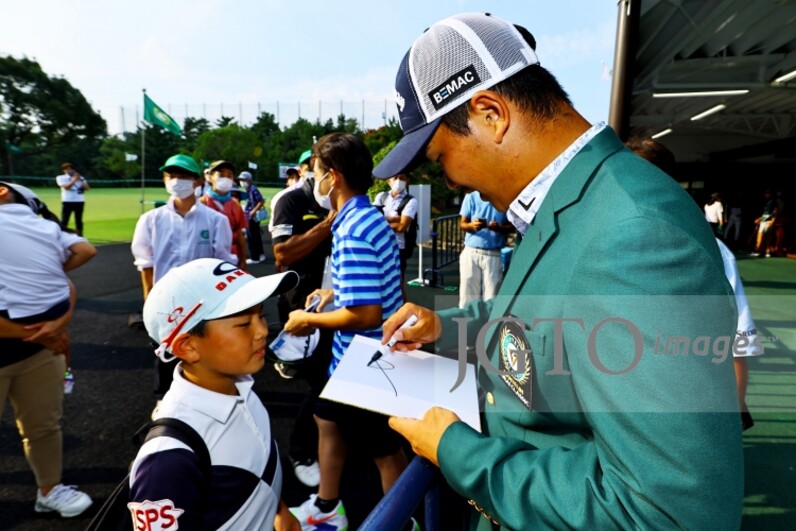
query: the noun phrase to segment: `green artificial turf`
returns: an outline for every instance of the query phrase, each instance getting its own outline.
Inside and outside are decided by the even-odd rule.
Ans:
[[[765,348],[763,356],[749,360],[749,384],[747,392],[747,403],[756,424],[744,433],[744,446],[746,478],[742,530],[796,529],[796,418],[796,260],[784,258],[745,258],[741,255],[737,261],[753,315]]]

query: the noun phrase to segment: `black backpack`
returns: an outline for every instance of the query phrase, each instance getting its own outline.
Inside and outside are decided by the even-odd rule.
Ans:
[[[404,232],[405,242],[405,250],[408,252],[413,251],[417,243],[418,230],[417,215],[415,215],[406,231]],[[401,216],[402,212],[408,203],[413,197],[412,195],[407,193],[396,209],[398,216]],[[377,197],[375,206],[383,212],[384,208],[384,202],[389,192],[381,192]]]
[[[168,436],[178,440],[187,445],[198,457],[204,475],[209,483],[211,471],[211,460],[206,444],[200,435],[186,423],[174,418],[160,418],[144,425],[133,437],[134,441],[139,442],[142,434],[146,434],[141,444],[159,436]],[[125,477],[113,490],[87,527],[87,531],[105,531],[128,530],[132,528],[131,514],[127,507],[130,495],[129,483],[130,477],[128,473]]]

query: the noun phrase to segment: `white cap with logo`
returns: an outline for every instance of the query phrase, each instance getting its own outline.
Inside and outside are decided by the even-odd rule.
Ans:
[[[155,284],[144,303],[143,318],[147,332],[158,344],[155,354],[166,363],[174,358],[167,356],[174,339],[182,333],[188,332],[200,322],[230,316],[257,305],[269,297],[289,291],[298,285],[298,275],[293,271],[258,278],[240,269],[234,264],[217,259],[201,258],[172,269]]]

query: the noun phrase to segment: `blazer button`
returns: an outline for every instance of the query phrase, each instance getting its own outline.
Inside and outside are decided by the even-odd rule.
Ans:
[[[488,392],[486,395],[486,399],[489,404],[493,406],[495,402],[494,396],[492,392]]]

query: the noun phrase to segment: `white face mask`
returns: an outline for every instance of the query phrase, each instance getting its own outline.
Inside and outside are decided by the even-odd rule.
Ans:
[[[244,190],[248,189],[249,185],[248,181],[241,181],[241,186]]]
[[[329,174],[328,172],[315,181],[313,190],[313,194],[316,201],[321,207],[327,210],[332,210],[332,206],[330,194],[334,186],[330,187],[329,192],[325,195],[320,194],[320,185],[323,180],[326,179]]]
[[[165,186],[170,195],[180,199],[185,199],[194,194],[194,181],[192,180],[175,178],[171,178],[166,181]]]
[[[399,193],[403,192],[405,190],[406,186],[406,182],[400,179],[395,179],[390,183],[390,187],[392,191],[392,192]]]
[[[222,194],[228,193],[231,189],[234,181],[230,178],[224,177],[218,177],[215,181],[215,185],[214,187],[216,191]]]

